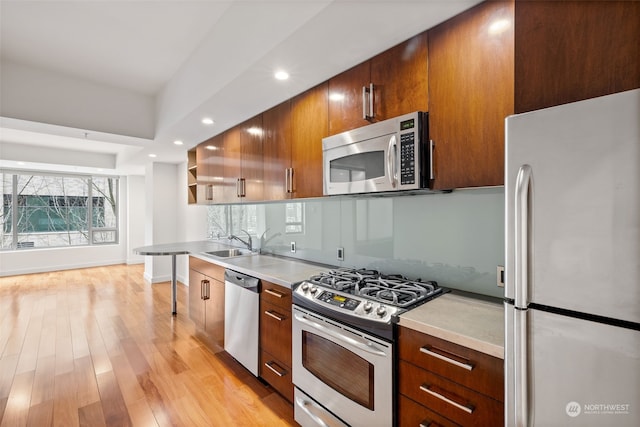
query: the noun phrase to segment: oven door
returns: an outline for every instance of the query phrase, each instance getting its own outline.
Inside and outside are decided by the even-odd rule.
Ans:
[[[390,191],[397,189],[398,161],[397,151],[399,143],[397,133],[395,132],[385,135],[324,149],[323,158],[324,195],[330,195],[371,192]]]
[[[369,336],[355,329],[344,326],[312,312],[293,306],[293,384],[323,406],[329,411],[346,423],[352,425],[383,426],[387,427],[393,425],[393,347],[390,342]],[[306,427],[301,421],[304,410],[301,405],[295,405],[296,420]],[[323,418],[317,412],[314,417]]]

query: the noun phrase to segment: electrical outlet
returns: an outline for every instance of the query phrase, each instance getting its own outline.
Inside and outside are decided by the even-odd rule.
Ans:
[[[290,244],[290,249],[291,253],[295,253],[296,251],[296,242],[294,241],[293,240]]]
[[[344,261],[344,248],[340,247],[338,247],[337,250],[337,259],[340,261]]]
[[[504,288],[505,284],[504,270],[504,266],[499,266],[501,265],[497,266],[497,286],[500,287]]]

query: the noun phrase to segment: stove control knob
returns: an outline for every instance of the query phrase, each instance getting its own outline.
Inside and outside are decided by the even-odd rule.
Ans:
[[[363,307],[364,311],[368,313],[369,312],[372,310],[373,306],[374,305],[370,302],[366,302]]]
[[[311,294],[315,294],[317,291],[317,287],[315,285],[311,285],[310,290]]]
[[[386,308],[383,306],[379,306],[376,311],[376,313],[379,317],[383,317],[386,313]]]
[[[301,286],[302,291],[307,292],[309,289],[309,284],[307,283],[303,283]]]

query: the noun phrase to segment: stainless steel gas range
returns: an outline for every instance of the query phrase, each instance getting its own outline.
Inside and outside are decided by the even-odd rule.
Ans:
[[[293,291],[293,382],[295,386],[295,420],[304,427],[319,426],[394,426],[394,390],[395,326],[398,315],[441,294],[443,290],[434,282],[413,281],[399,275],[384,275],[374,270],[358,269],[334,269],[317,275],[295,285]]]

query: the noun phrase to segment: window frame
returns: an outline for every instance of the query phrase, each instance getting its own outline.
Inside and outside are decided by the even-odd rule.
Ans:
[[[76,247],[115,245],[120,244],[120,185],[121,179],[120,175],[70,173],[30,170],[24,170],[4,169],[0,168],[0,174],[10,176],[12,192],[11,199],[11,245],[6,247],[0,247],[0,252],[31,250],[35,249],[40,250]],[[87,234],[87,243],[49,246],[31,246],[18,241],[19,232],[18,227],[19,216],[17,212],[19,208],[18,203],[18,175],[82,179],[86,181],[87,188],[86,221],[87,226],[85,230],[77,230]],[[97,178],[115,179],[114,193],[115,203],[114,219],[116,226],[100,227],[94,226],[93,209],[94,192],[94,181]],[[104,232],[114,232],[114,241],[96,241],[96,234]],[[57,233],[54,231],[34,232],[31,234],[48,234]],[[50,197],[55,197],[60,195],[46,195]]]

